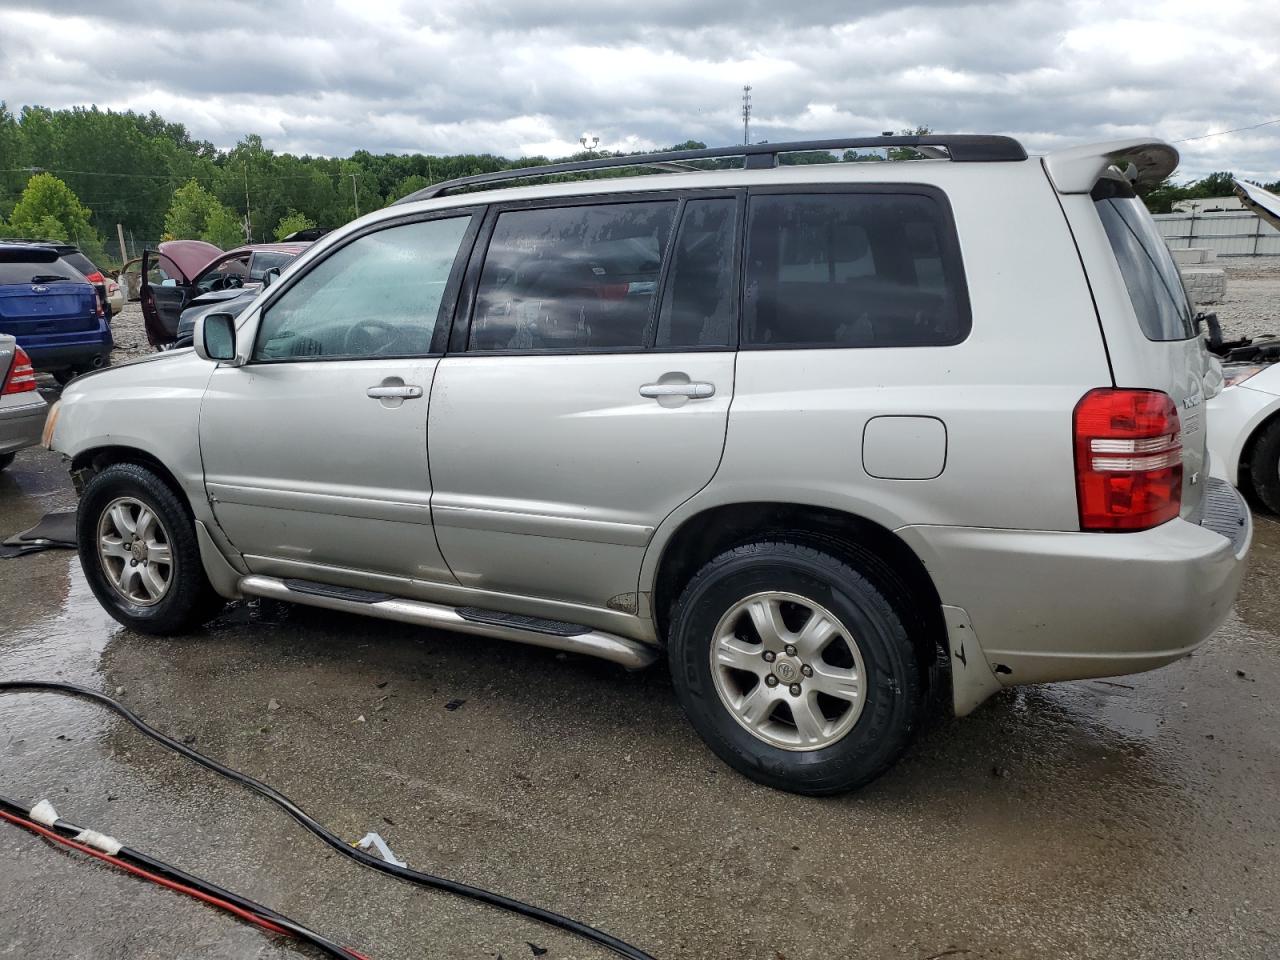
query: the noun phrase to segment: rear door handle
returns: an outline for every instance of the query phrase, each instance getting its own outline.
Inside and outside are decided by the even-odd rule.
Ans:
[[[415,385],[388,386],[380,385],[369,387],[366,392],[368,397],[378,399],[394,398],[407,399],[419,398],[423,396],[423,388]]]
[[[640,396],[648,398],[677,397],[685,397],[695,399],[704,399],[713,397],[716,393],[714,384],[707,382],[691,382],[683,383],[675,382],[673,383],[653,383],[642,385],[639,389]]]

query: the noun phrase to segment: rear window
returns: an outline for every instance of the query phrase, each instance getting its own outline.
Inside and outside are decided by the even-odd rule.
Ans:
[[[752,198],[749,211],[743,345],[758,348],[855,348],[951,345],[966,338],[971,322],[955,230],[942,202],[930,194],[869,192],[760,196]]]
[[[1146,208],[1127,182],[1106,178],[1098,182],[1091,195],[1125,282],[1131,302],[1144,335],[1152,341],[1186,340],[1196,336],[1194,315],[1178,269]]]
[[[29,284],[39,282],[56,282],[65,280],[81,282],[86,282],[78,271],[63,259],[52,262],[0,262],[0,284]]]

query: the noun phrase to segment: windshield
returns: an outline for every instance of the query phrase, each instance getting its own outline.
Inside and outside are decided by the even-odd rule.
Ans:
[[[260,281],[268,270],[275,268],[282,270],[297,256],[291,253],[275,251],[256,251],[252,256],[250,263],[250,279]]]
[[[1091,195],[1122,274],[1139,323],[1146,337],[1154,341],[1190,340],[1196,333],[1193,312],[1178,269],[1143,202],[1137,196],[1127,182],[1105,178],[1098,182]]]

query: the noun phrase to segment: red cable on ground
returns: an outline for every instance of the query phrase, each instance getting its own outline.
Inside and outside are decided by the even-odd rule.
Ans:
[[[113,856],[60,835],[34,822],[0,810],[0,818],[55,842],[106,862],[124,871],[148,880],[168,889],[181,893],[228,912],[246,921],[275,934],[295,938],[294,934],[263,917],[227,901],[191,887],[158,875]],[[348,952],[363,960],[370,960],[365,956],[347,947]]]
[[[0,810],[0,818],[29,830],[45,838],[109,863],[120,869],[227,911],[249,922],[275,933],[292,937],[290,932],[266,919],[219,898],[160,876],[128,863],[120,859],[62,836],[36,823]]]

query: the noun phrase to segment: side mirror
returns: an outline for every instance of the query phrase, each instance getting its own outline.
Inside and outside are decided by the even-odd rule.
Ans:
[[[230,313],[212,313],[199,318],[194,331],[193,344],[197,354],[203,359],[213,361],[234,361],[236,357],[236,338],[235,319]]]
[[[279,267],[271,267],[263,273],[262,284],[263,289],[268,287],[279,278],[281,272]]]

